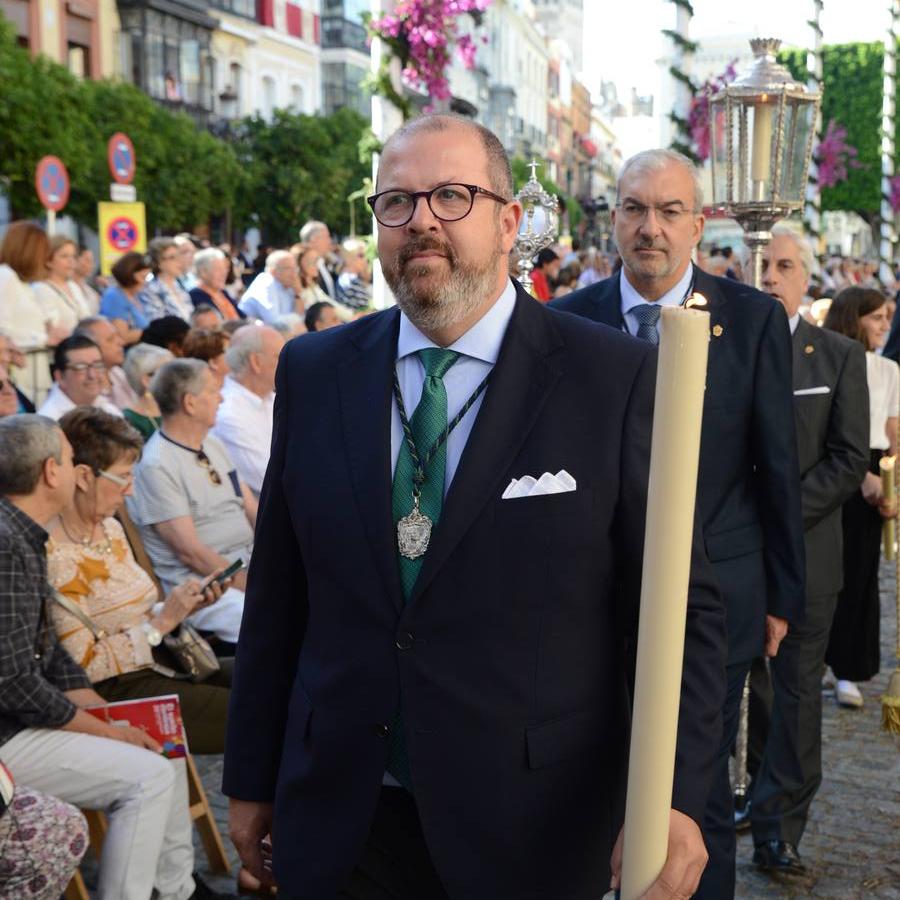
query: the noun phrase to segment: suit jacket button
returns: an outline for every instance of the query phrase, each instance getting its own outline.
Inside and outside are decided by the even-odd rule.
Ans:
[[[389,733],[389,729],[388,725],[379,723],[375,725],[374,730],[376,736],[383,738],[387,737]]]
[[[408,650],[412,648],[414,643],[414,636],[408,632],[402,632],[397,636],[396,645],[397,649],[402,650]]]

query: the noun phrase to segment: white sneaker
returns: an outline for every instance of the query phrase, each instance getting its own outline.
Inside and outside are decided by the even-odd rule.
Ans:
[[[837,701],[840,706],[851,708],[861,708],[864,704],[863,698],[856,684],[851,681],[843,680],[838,680],[836,690]]]
[[[834,691],[836,684],[836,679],[830,667],[826,665],[825,668],[822,680],[822,688],[823,692],[830,692]]]

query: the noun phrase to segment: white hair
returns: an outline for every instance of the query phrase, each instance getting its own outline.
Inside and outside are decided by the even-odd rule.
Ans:
[[[235,333],[225,352],[225,360],[231,370],[235,375],[239,375],[246,371],[251,354],[263,352],[263,328],[258,326],[240,328]]]
[[[314,239],[320,232],[328,230],[328,226],[324,222],[316,220],[310,220],[303,225],[299,233],[300,242],[307,243]]]
[[[220,249],[213,247],[198,250],[194,257],[193,262],[194,270],[198,277],[202,277],[205,272],[209,271],[215,261],[227,259],[225,255]]]
[[[674,150],[658,148],[639,152],[626,160],[618,176],[616,188],[616,198],[618,203],[620,196],[620,189],[621,183],[625,176],[633,170],[640,172],[657,172],[674,163],[683,166],[691,177],[694,189],[694,212],[701,213],[703,206],[703,192],[700,172],[692,161],[686,156]]]
[[[288,258],[293,259],[292,254],[286,250],[274,250],[266,257],[265,268],[267,272],[271,272],[277,265],[285,259]]]
[[[163,364],[174,358],[172,353],[164,348],[145,343],[139,343],[134,345],[128,350],[122,367],[128,382],[131,387],[140,398],[147,390],[143,383],[143,377],[154,372]]]
[[[811,247],[808,241],[795,229],[784,223],[777,223],[771,230],[772,238],[782,236],[790,238],[794,243],[798,251],[798,255],[808,277],[813,274],[814,264],[814,255]]]

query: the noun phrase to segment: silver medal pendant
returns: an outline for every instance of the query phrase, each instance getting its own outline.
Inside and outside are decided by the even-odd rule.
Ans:
[[[418,497],[414,496],[413,508],[411,512],[398,520],[397,527],[398,548],[401,555],[407,559],[414,560],[424,555],[428,548],[433,523],[431,519],[420,511]]]

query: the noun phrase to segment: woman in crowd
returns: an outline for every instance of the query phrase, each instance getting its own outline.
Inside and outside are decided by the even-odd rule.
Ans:
[[[340,252],[342,263],[342,268],[338,280],[338,291],[341,304],[348,308],[349,318],[356,312],[370,308],[372,304],[371,270],[367,259],[365,242],[358,239],[347,239],[342,243]]]
[[[130,348],[123,364],[123,369],[130,386],[138,398],[137,402],[123,411],[124,418],[139,431],[145,441],[156,431],[160,424],[160,411],[155,399],[149,389],[150,382],[157,369],[174,357],[168,350],[145,343],[139,343]]]
[[[154,649],[192,613],[216,601],[231,582],[202,589],[200,582],[190,580],[178,586],[156,607],[160,597],[155,583],[136,561],[121,525],[113,516],[132,488],[132,470],[144,444],[139,434],[127,422],[93,407],[79,407],[64,415],[59,424],[73,448],[77,484],[73,501],[48,528],[50,538],[47,545],[48,579],[53,587],[72,603],[103,633],[97,638],[81,620],[59,604],[54,604],[53,619],[60,642],[86,672],[95,690],[109,702],[177,693],[191,751],[198,754],[223,753],[232,660],[222,660],[222,670],[202,684],[171,678],[154,670]]]
[[[84,815],[73,805],[17,784],[11,801],[0,817],[0,846],[2,853],[0,860],[0,897],[24,900],[57,900],[64,892],[88,846],[88,830]]]
[[[81,289],[87,301],[91,316],[99,314],[100,295],[95,286],[96,274],[96,266],[93,251],[87,246],[79,245],[76,260],[75,273],[73,279]]]
[[[881,456],[897,454],[898,396],[900,392],[900,370],[895,362],[877,355],[875,351],[884,345],[888,331],[885,296],[874,289],[850,286],[834,297],[823,326],[862,342],[866,350],[867,376],[870,398],[870,468],[858,493],[843,506],[844,586],[838,598],[826,658],[837,680],[836,695],[841,706],[862,707],[863,699],[856,682],[868,681],[878,673],[880,665],[880,610],[878,580],[882,519],[897,514],[893,498],[884,498],[879,471]]]
[[[34,283],[35,296],[43,311],[45,320],[56,327],[68,337],[75,329],[78,322],[92,314],[87,298],[74,278],[76,265],[77,245],[73,240],[61,235],[57,235],[49,240],[49,253],[46,279]]]
[[[19,401],[16,393],[14,384],[10,379],[6,366],[0,363],[0,418],[19,413]]]
[[[119,331],[127,347],[140,341],[142,331],[147,327],[150,321],[141,298],[141,293],[151,269],[151,262],[148,256],[135,252],[127,252],[112,267],[112,273],[117,283],[109,286],[104,292],[101,299],[100,313],[110,319]]]
[[[151,240],[148,250],[152,265],[153,278],[143,288],[142,299],[147,315],[152,320],[167,315],[176,315],[188,322],[193,308],[189,294],[184,290],[178,280],[181,273],[181,263],[178,247],[174,239],[166,236]]]
[[[0,328],[21,347],[27,349],[38,347],[53,346],[66,336],[64,330],[48,325],[42,309],[29,283],[46,277],[46,264],[50,254],[48,239],[43,229],[31,222],[19,221],[11,224],[0,246]]]
[[[199,283],[190,292],[190,297],[195,307],[203,305],[211,305],[217,309],[225,321],[234,320],[244,317],[231,295],[225,289],[229,268],[228,260],[223,252],[217,248],[207,248],[196,253],[194,260],[194,269]]]
[[[318,265],[320,254],[308,244],[297,244],[292,247],[291,251],[296,261],[299,275],[298,298],[295,311],[304,316],[305,311],[316,302],[330,302],[330,298],[318,283],[319,272]]]
[[[206,361],[220,390],[225,378],[230,370],[225,359],[225,353],[230,342],[228,335],[223,331],[212,331],[192,329],[186,336],[182,349],[184,357],[198,359]]]

